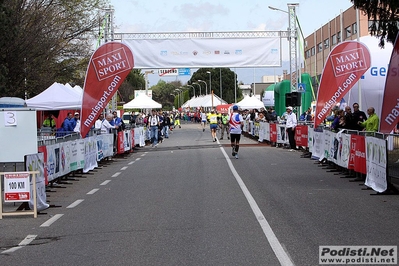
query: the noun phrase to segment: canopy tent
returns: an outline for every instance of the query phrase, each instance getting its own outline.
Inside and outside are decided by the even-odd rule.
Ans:
[[[123,105],[123,108],[126,109],[143,109],[162,108],[162,104],[159,103],[151,99],[151,98],[144,94],[140,94],[137,96],[131,101]]]
[[[27,107],[34,108],[38,110],[68,110],[81,109],[82,95],[77,92],[77,91],[70,88],[62,84],[55,82],[51,86],[41,93],[36,96],[26,100]]]
[[[227,102],[221,99],[221,98],[214,94],[207,94],[209,95],[205,95],[196,97],[194,97],[182,105],[183,108],[192,107],[215,107],[218,105],[222,104],[226,104]]]
[[[245,98],[236,104],[236,105],[243,109],[258,109],[263,108],[265,107],[263,102],[259,100],[254,96],[245,96],[247,97],[243,97]]]

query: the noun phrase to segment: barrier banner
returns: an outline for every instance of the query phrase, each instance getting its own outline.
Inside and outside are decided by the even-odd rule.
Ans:
[[[90,59],[84,84],[81,112],[81,125],[80,132],[82,137],[85,137],[97,119],[99,114],[100,114],[116,92],[126,77],[134,67],[134,61],[132,52],[128,46],[119,42],[107,42],[101,46],[95,51]]]
[[[85,151],[84,163],[83,172],[86,173],[95,168],[98,167],[97,158],[97,144],[96,137],[98,136],[93,136],[84,139]]]
[[[270,124],[270,141],[274,143],[278,142],[277,141],[277,124]]]
[[[304,125],[298,125],[295,129],[295,136],[296,144],[297,146],[308,147],[308,126]]]
[[[260,123],[258,122],[254,122],[253,125],[253,131],[252,136],[256,136],[259,137],[259,131]]]
[[[69,171],[74,171],[85,168],[84,167],[85,161],[85,143],[83,139],[78,139],[80,140],[77,140],[66,142],[67,145],[70,146],[70,153],[67,153],[66,156],[68,158],[69,164]],[[68,151],[68,148],[64,149]]]
[[[123,154],[125,150],[124,149],[124,132],[122,131],[118,132],[117,133],[117,154]]]
[[[313,150],[313,133],[314,131],[312,126],[308,126],[308,146],[309,152],[311,152],[312,154]]]
[[[325,130],[324,133],[324,142],[325,140],[324,149],[324,158],[331,162],[336,163],[337,150],[338,144],[336,138],[335,139],[336,133],[332,132],[328,130]]]
[[[337,155],[336,157],[337,165],[342,166],[340,167],[348,168],[350,153],[350,141],[351,139],[350,134],[345,134],[341,131],[336,134],[336,138],[338,143]]]
[[[322,73],[319,90],[318,89],[314,125],[316,127],[330,114],[331,110],[345,95],[367,70],[370,66],[370,54],[366,45],[356,41],[345,41],[335,46],[331,51],[327,59]]]
[[[285,144],[288,143],[288,135],[286,133],[286,125],[284,124],[278,124],[277,127],[277,143],[281,144]]]
[[[44,163],[45,161],[44,154],[40,152],[41,153],[26,155],[25,158],[25,166],[27,171],[37,171],[40,173],[36,175],[35,181],[36,183],[36,198],[37,196],[36,203],[37,211],[41,211],[49,208],[49,204],[47,203],[46,196],[46,188]],[[29,208],[33,210],[34,208],[34,201],[33,197],[30,197],[29,204]],[[32,175],[30,175],[30,195],[33,195]]]
[[[131,149],[133,152],[133,150],[135,146],[135,130],[130,130],[131,134]]]
[[[399,75],[398,71],[399,61],[399,42],[398,40],[399,36],[398,32],[394,45],[391,56],[390,62],[388,66],[388,71],[386,77],[381,114],[380,124],[379,128],[379,132],[387,134],[391,132],[399,122],[399,107],[397,93],[397,89],[399,82]]]
[[[367,173],[366,178],[365,185],[370,187],[374,190],[378,192],[384,192],[387,188],[387,153],[386,142],[384,139],[380,139],[372,137],[366,137],[366,159]]]
[[[264,139],[270,142],[270,123],[264,123],[264,135],[265,133],[264,138]]]
[[[356,141],[357,141],[355,137],[357,135],[351,134],[350,137],[350,152],[348,164],[348,170],[354,170],[355,166],[356,146]]]
[[[367,173],[366,166],[365,141],[365,137],[363,136],[357,135],[353,135],[352,138],[354,141],[352,145],[354,145],[355,155],[354,171],[362,174],[366,174]]]
[[[261,122],[263,123],[258,123],[259,126],[258,129],[259,127],[258,132],[258,140],[259,142],[263,142],[263,141],[265,138],[265,126],[264,126],[266,123]]]
[[[48,185],[48,179],[47,174],[48,176],[47,167],[47,151],[46,146],[39,146],[38,148],[38,152],[41,153],[43,153],[44,170],[44,175],[45,185]]]
[[[54,145],[50,145],[46,146],[47,152],[47,171],[48,181],[50,182],[60,176],[59,171],[60,173],[60,159],[59,155],[60,145],[58,144],[52,144]]]
[[[64,142],[59,144],[59,169],[58,176],[63,176],[71,172],[70,167],[72,157],[71,156],[71,145],[69,144],[73,141],[67,141],[69,142]]]
[[[312,158],[320,160],[320,161],[324,159],[324,143],[325,145],[323,130],[318,128],[315,128],[312,133],[313,137],[313,141],[312,148],[313,146],[312,153]]]

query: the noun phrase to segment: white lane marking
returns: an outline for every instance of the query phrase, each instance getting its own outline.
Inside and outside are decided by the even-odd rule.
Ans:
[[[141,159],[141,158],[137,158],[136,161],[142,160]]]
[[[39,226],[42,227],[48,227],[64,215],[65,214],[57,214],[55,215],[51,218],[41,225]]]
[[[106,185],[110,182],[112,181],[110,180],[106,180],[100,184],[102,186]]]
[[[97,192],[99,189],[93,189],[87,193],[87,195],[91,195]]]
[[[126,166],[124,167],[123,167],[119,170],[123,171],[127,169],[129,167]]]
[[[116,177],[120,175],[122,173],[120,172],[116,172],[115,174],[110,177]]]
[[[20,242],[17,247],[14,247],[4,251],[1,253],[10,253],[15,251],[21,248],[30,244],[37,236],[38,235],[28,235],[25,239]]]
[[[65,208],[69,208],[67,209],[72,208],[73,208],[77,206],[84,201],[84,199],[81,199],[77,200]]]
[[[281,265],[288,266],[288,265],[293,266],[294,264],[284,249],[282,245],[277,238],[270,225],[264,216],[252,195],[250,193],[245,184],[234,167],[229,157],[225,151],[223,147],[220,147],[221,150],[225,157],[230,169],[239,185],[249,204],[264,233],[272,249],[275,254]]]
[[[141,157],[145,156],[147,154],[142,154]]]
[[[128,165],[132,165],[135,161],[132,161],[128,163]]]

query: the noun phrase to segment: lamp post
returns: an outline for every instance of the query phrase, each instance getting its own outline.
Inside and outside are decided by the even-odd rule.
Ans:
[[[175,91],[178,91],[178,109],[180,106],[181,98],[181,94],[179,94],[183,91],[180,89],[175,89]]]
[[[195,98],[195,87],[191,85],[186,85],[186,86],[194,88],[193,89],[193,94]]]
[[[199,95],[202,95],[201,90],[201,85],[198,83],[194,82],[191,84],[195,85],[194,84],[199,86]]]
[[[202,80],[198,80],[198,82],[203,82],[205,84],[206,88],[206,96],[208,94],[207,91],[207,83],[206,82]]]
[[[152,70],[150,71],[145,71],[145,93],[147,97],[148,95],[148,74],[152,74],[155,72]]]
[[[205,72],[209,74],[210,91],[210,93],[212,93],[211,80],[211,72],[209,71]]]

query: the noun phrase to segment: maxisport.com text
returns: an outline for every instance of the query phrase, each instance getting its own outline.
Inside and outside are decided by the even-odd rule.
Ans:
[[[91,122],[95,120],[97,118],[98,114],[104,107],[108,101],[108,100],[111,96],[114,89],[118,87],[118,83],[122,81],[121,77],[118,75],[116,75],[108,87],[106,91],[105,89],[102,96],[99,100],[95,106],[91,109],[91,113],[88,116],[86,120],[85,118],[84,125],[89,128]]]
[[[345,94],[345,91],[350,87],[353,82],[357,80],[357,76],[353,73],[341,84],[343,85],[339,86],[337,90],[334,94],[325,104],[323,108],[317,115],[317,116],[320,120],[331,108],[332,107],[337,103],[337,99],[339,99],[341,95]]]

